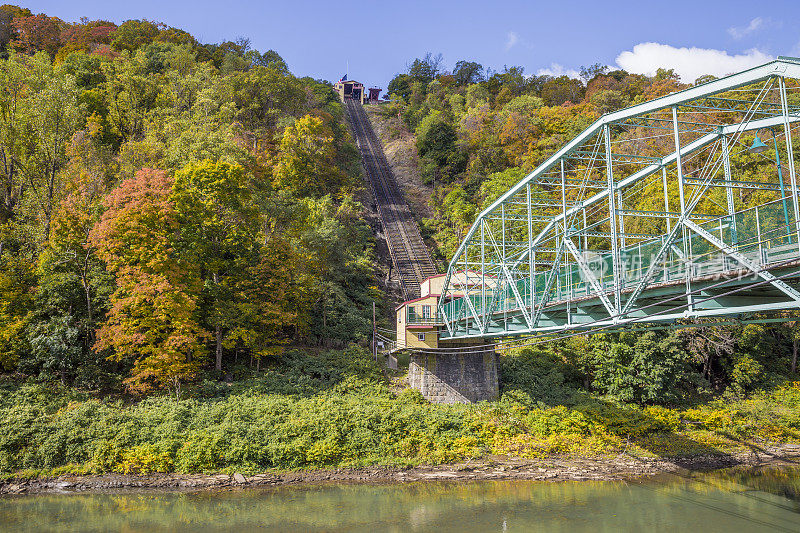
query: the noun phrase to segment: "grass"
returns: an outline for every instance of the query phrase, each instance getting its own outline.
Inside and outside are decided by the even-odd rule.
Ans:
[[[34,478],[69,473],[83,474],[113,472],[140,474],[159,472],[201,473],[226,472],[254,473],[263,471],[375,465],[407,465],[447,463],[491,454],[535,458],[556,455],[578,457],[613,455],[625,451],[643,456],[668,456],[734,452],[775,444],[800,442],[800,382],[793,382],[744,400],[709,403],[688,408],[642,407],[622,404],[576,392],[568,406],[535,404],[520,390],[506,390],[501,401],[467,405],[431,405],[412,389],[394,393],[377,365],[363,351],[350,350],[311,357],[294,351],[281,366],[230,384],[205,381],[194,388],[190,397],[177,402],[170,395],[133,401],[97,397],[58,386],[0,381],[0,477]]]

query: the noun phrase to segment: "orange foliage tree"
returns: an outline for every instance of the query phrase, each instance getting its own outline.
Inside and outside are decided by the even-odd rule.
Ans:
[[[10,44],[17,51],[28,54],[32,54],[40,50],[46,50],[53,58],[61,45],[61,34],[66,25],[62,20],[56,17],[50,17],[43,14],[33,16],[16,18],[11,22],[17,36]]]
[[[173,181],[161,170],[142,169],[111,192],[105,199],[106,210],[98,224],[93,228],[91,237],[100,258],[106,262],[108,269],[116,275],[117,287],[111,298],[111,307],[105,324],[98,330],[95,350],[112,350],[114,360],[133,362],[132,374],[125,382],[132,390],[143,392],[156,385],[172,387],[179,398],[182,382],[193,378],[205,353],[201,339],[207,335],[197,323],[195,315],[200,287],[194,265],[177,254],[173,243],[178,227],[174,206],[169,199]]]

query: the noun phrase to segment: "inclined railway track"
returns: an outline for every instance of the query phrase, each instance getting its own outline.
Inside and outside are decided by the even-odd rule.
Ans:
[[[436,274],[437,270],[421,237],[418,226],[398,187],[384,154],[381,144],[373,130],[361,104],[353,100],[347,99],[346,106],[350,123],[357,142],[363,165],[378,211],[391,257],[400,282],[405,300],[419,297],[421,281]]]

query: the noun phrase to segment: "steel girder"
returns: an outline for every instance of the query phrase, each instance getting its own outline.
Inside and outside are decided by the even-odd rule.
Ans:
[[[473,337],[579,329],[590,314],[592,326],[621,325],[636,320],[666,321],[683,318],[800,307],[795,287],[761,271],[772,263],[750,259],[751,247],[736,241],[736,227],[761,214],[755,229],[769,234],[757,238],[760,254],[763,238],[775,249],[788,247],[790,258],[800,260],[799,211],[791,134],[785,135],[800,118],[788,104],[784,78],[800,79],[800,59],[783,57],[768,64],[603,116],[480,213],[451,260],[439,305],[445,324],[444,337]],[[731,188],[776,191],[776,184],[732,179],[728,146],[745,132],[782,125],[785,138],[794,218],[784,221],[788,231],[778,239],[770,235],[778,225],[766,205],[734,212]],[[764,285],[764,303],[710,309],[697,296],[707,284],[694,272],[707,273],[714,269],[696,258],[707,256],[722,261],[713,275],[724,276],[729,263],[756,271]],[[674,151],[660,156],[612,151],[612,145],[626,141],[621,137],[614,140],[612,131],[626,131],[616,126],[649,126],[674,132]],[[652,186],[651,176],[660,172],[664,178],[664,210],[635,209],[623,204],[623,191]],[[651,300],[654,284],[672,287],[670,295],[684,295],[680,311],[655,313],[649,318],[638,302]],[[738,123],[712,124],[677,115],[696,112],[697,107],[711,107],[711,103],[744,115]],[[720,188],[728,193],[727,211],[719,215],[693,212],[703,200],[706,204],[711,190]],[[668,231],[652,240],[653,233],[625,229],[643,217],[664,220]],[[678,173],[680,211],[670,209],[666,170],[672,168]],[[684,172],[684,160],[697,159],[702,151],[710,151],[707,164],[697,173]],[[530,189],[541,186],[561,189],[561,201],[532,194]],[[753,100],[718,96],[725,92],[752,85]],[[610,241],[610,250],[588,245],[590,239]],[[551,217],[540,212],[543,207],[561,208],[561,212]],[[780,103],[767,100],[770,89],[780,91]],[[639,267],[622,266],[636,255],[638,246]],[[611,272],[591,273],[592,261]],[[570,175],[565,174],[564,161],[572,160]],[[710,243],[714,251],[696,252]],[[774,288],[786,301],[775,301]],[[581,195],[590,188],[596,190],[589,197]],[[724,165],[724,181],[716,176]],[[644,249],[652,250],[650,258],[642,254]],[[454,272],[474,273],[453,277]],[[682,280],[676,286],[676,271]]]

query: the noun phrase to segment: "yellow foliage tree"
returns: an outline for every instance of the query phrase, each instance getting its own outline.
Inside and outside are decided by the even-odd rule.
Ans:
[[[297,196],[320,196],[332,190],[337,190],[345,183],[346,175],[336,165],[336,149],[332,130],[321,118],[307,115],[297,120],[293,125],[286,128],[281,141],[278,155],[273,174],[275,187],[287,189]]]

